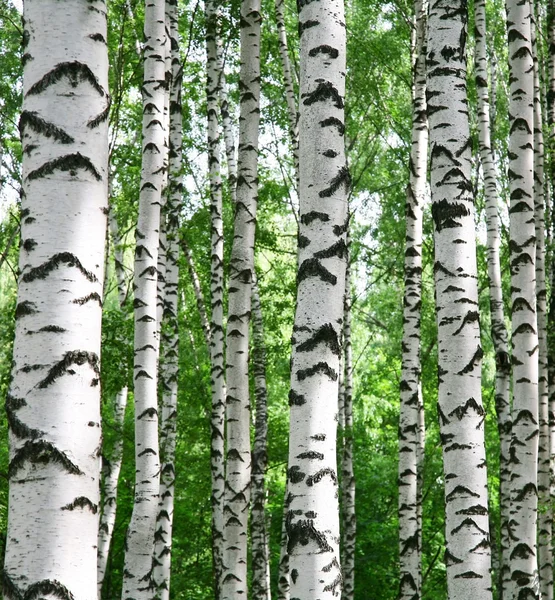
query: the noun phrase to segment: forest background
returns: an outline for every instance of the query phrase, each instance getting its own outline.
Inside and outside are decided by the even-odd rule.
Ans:
[[[405,229],[404,217],[412,121],[411,28],[413,6],[402,0],[380,3],[367,0],[352,0],[346,4],[348,45],[346,139],[352,180],[351,209],[352,314],[354,383],[354,460],[357,520],[355,598],[369,598],[369,590],[379,590],[380,598],[396,598],[398,590],[397,466]],[[272,583],[276,587],[282,523],[288,431],[289,356],[295,297],[297,199],[293,189],[293,162],[287,139],[288,120],[272,0],[262,5],[262,93],[259,212],[256,239],[256,259],[264,321],[269,400],[267,514],[270,535]],[[212,598],[212,566],[210,520],[210,364],[189,265],[181,255],[179,320],[180,332],[178,433],[172,579],[172,598]],[[130,278],[139,184],[142,65],[136,43],[142,39],[142,4],[137,1],[114,0],[108,4],[111,108],[111,165],[118,178],[110,200],[124,241],[124,262]],[[0,191],[2,200],[0,234],[0,394],[4,399],[9,383],[17,285],[18,212],[21,154],[18,120],[21,107],[21,15],[5,0],[0,1]],[[179,2],[179,24],[182,43],[185,187],[180,234],[190,249],[205,298],[209,298],[210,224],[205,116],[204,13],[200,2]],[[437,416],[437,337],[433,287],[433,245],[430,209],[425,210],[422,321],[422,380],[427,430],[423,488],[423,598],[445,598],[443,470]],[[468,45],[470,115],[475,163],[473,183],[476,203],[481,327],[484,352],[483,386],[494,558],[499,527],[498,498],[499,444],[494,404],[494,359],[489,323],[489,303],[486,264],[483,180],[478,157],[476,94],[473,72],[473,35]],[[106,455],[122,433],[114,424],[114,397],[124,383],[119,367],[121,355],[132,365],[132,320],[118,309],[112,247],[110,243],[104,307],[102,361],[103,432]],[[499,190],[506,203],[507,119],[506,29],[503,4],[494,0],[487,4],[490,63],[497,86],[492,102],[494,142],[498,157]],[[124,455],[120,478],[117,520],[103,591],[105,599],[121,597],[124,539],[132,508],[134,474],[132,404],[128,404],[123,433]],[[237,123],[238,87],[238,24],[240,3],[235,0],[224,9],[224,45],[231,113]],[[0,530],[5,537],[7,509],[8,445],[0,444]],[[298,71],[295,5],[287,1],[285,15],[294,70]],[[224,215],[226,265],[229,257],[233,212],[227,196]],[[502,222],[502,262],[508,299],[508,220]],[[7,440],[7,419],[1,414],[0,435]],[[546,36],[540,36],[540,52],[546,55]],[[469,32],[473,32],[473,17],[470,5]]]

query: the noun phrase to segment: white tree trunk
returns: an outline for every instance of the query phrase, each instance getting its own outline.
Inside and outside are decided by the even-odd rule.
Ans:
[[[223,509],[225,480],[224,469],[224,427],[226,390],[225,378],[223,312],[224,290],[222,196],[222,184],[220,170],[220,137],[217,118],[219,81],[217,40],[218,34],[218,3],[214,0],[207,0],[205,4],[207,69],[207,134],[211,211],[211,313],[210,334],[211,392],[212,400],[211,423],[211,465],[212,545],[215,598],[219,600],[221,596],[221,582],[223,567],[223,540],[224,522]]]
[[[287,500],[288,496],[286,484],[286,489],[284,497],[284,503],[281,534],[280,545],[280,554],[278,574],[277,596],[277,600],[290,600],[290,586],[289,563],[289,556],[287,548],[288,542],[286,525],[287,525],[288,504]]]
[[[27,0],[25,6],[23,109],[20,122],[23,150],[20,270],[17,305],[12,380],[6,403],[10,440],[8,532],[3,578],[4,599],[55,597],[64,600],[96,600],[98,515],[101,441],[99,367],[101,314],[108,183],[108,150],[107,121],[109,106],[106,7],[102,0],[63,2]]]
[[[260,88],[260,0],[241,0],[241,38],[240,103],[241,107],[238,152],[238,171],[235,210],[234,234],[230,262],[228,320],[226,336],[226,374],[227,392],[226,413],[227,431],[226,474],[224,504],[224,566],[222,584],[222,599],[227,600],[235,599],[237,595],[247,596],[247,527],[251,470],[249,370],[248,363],[252,284],[254,273],[254,244],[258,187],[257,177]]]
[[[420,419],[423,413],[421,390],[420,333],[421,308],[422,250],[423,209],[426,202],[427,191],[426,187],[427,177],[428,125],[426,113],[426,63],[427,1],[416,0],[414,5],[413,88],[412,140],[405,214],[406,222],[406,241],[404,275],[405,285],[403,308],[403,326],[401,396],[399,430],[399,540],[400,574],[399,600],[419,599],[421,595],[421,504],[419,483],[421,479],[421,437]]]
[[[267,447],[268,421],[268,397],[266,381],[266,356],[262,310],[257,279],[254,277],[252,293],[252,368],[254,377],[255,395],[255,436],[252,455],[252,495],[251,518],[252,570],[252,596],[258,600],[270,600],[271,596],[268,545],[268,535],[266,525],[266,497],[265,474],[268,460]]]
[[[143,115],[143,154],[138,222],[136,230],[136,246],[134,275],[135,297],[134,303],[135,327],[134,389],[135,411],[135,463],[136,467],[135,498],[131,520],[127,533],[123,588],[123,600],[146,600],[152,597],[152,560],[154,549],[154,536],[158,506],[160,461],[159,456],[157,390],[157,364],[159,345],[157,318],[157,274],[161,195],[164,178],[163,173],[166,135],[164,125],[165,79],[165,1],[153,0],[145,4],[145,33]]]
[[[305,600],[332,599],[341,593],[342,576],[339,561],[339,522],[336,457],[336,425],[341,329],[345,283],[347,204],[350,180],[345,158],[344,109],[346,42],[343,0],[322,0],[318,2],[299,1],[299,20],[301,69],[300,84],[300,212],[298,284],[291,367],[289,462],[288,471],[288,509],[287,526],[291,584],[291,596]]]
[[[507,0],[507,21],[509,45],[510,94],[509,103],[510,136],[509,147],[510,235],[513,371],[512,437],[510,455],[512,467],[511,512],[511,578],[514,585],[514,597],[536,597],[539,593],[536,539],[537,505],[538,410],[538,342],[536,308],[536,237],[534,221],[534,188],[533,179],[534,155],[533,60],[531,46],[531,10],[529,2]]]
[[[487,262],[489,282],[491,322],[491,334],[494,346],[496,361],[495,388],[495,402],[500,443],[500,459],[499,494],[501,527],[500,550],[500,578],[503,597],[508,598],[510,593],[509,532],[510,506],[510,472],[509,451],[511,435],[510,396],[510,381],[511,369],[508,345],[508,334],[505,322],[500,261],[500,230],[499,207],[497,189],[497,177],[493,150],[491,144],[491,131],[490,104],[488,92],[488,65],[486,11],[485,0],[475,0],[475,73],[478,102],[478,130],[481,162],[484,176],[484,191],[486,202],[487,240]]]
[[[444,459],[446,515],[446,562],[449,600],[491,600],[491,587],[487,484],[484,436],[484,411],[481,399],[481,360],[483,353],[480,342],[474,214],[471,179],[471,143],[467,107],[466,80],[466,2],[452,0],[448,3],[434,2],[430,4],[427,56],[428,77],[427,88],[431,167],[432,214],[434,220],[436,305],[438,328],[439,385],[438,408]]]
[[[171,82],[169,97],[169,152],[167,200],[165,205],[166,225],[166,257],[164,285],[163,319],[160,360],[160,387],[162,391],[160,437],[161,460],[160,483],[160,498],[155,537],[154,568],[153,573],[157,600],[169,600],[171,567],[175,474],[175,454],[177,430],[178,360],[179,344],[178,330],[179,232],[179,216],[182,203],[183,184],[182,179],[182,103],[181,99],[182,75],[177,18],[177,0],[166,0],[166,15],[171,67]]]

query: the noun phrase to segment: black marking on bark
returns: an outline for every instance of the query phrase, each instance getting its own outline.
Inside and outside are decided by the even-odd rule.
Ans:
[[[342,575],[340,572],[335,579],[329,584],[325,585],[323,589],[324,592],[328,591],[332,591],[332,596],[337,596],[339,591],[341,590],[341,586],[343,581]]]
[[[226,455],[227,460],[230,461],[237,461],[244,462],[244,460],[238,450],[234,448],[230,449],[229,449]]]
[[[532,135],[532,131],[526,119],[519,117],[514,118],[510,127],[510,134],[517,130],[525,132]]]
[[[292,389],[291,389],[289,393],[289,406],[301,406],[305,404],[306,402],[305,396],[301,394],[299,394]]]
[[[484,353],[480,345],[479,345],[473,356],[466,366],[462,370],[457,373],[458,375],[462,375],[473,371],[482,359]]]
[[[87,271],[76,256],[68,252],[64,252],[53,255],[49,260],[37,267],[31,269],[23,275],[22,280],[25,282],[31,282],[37,279],[44,279],[53,271],[59,268],[62,263],[70,267],[75,267],[82,273],[89,282],[93,283],[98,281],[94,273]]]
[[[308,451],[300,454],[295,458],[300,459],[322,460],[324,459],[324,454],[319,452],[313,451]]]
[[[14,458],[10,461],[9,468],[9,477],[12,478],[23,468],[27,462],[45,465],[54,463],[61,466],[67,472],[71,474],[80,475],[84,473],[69,459],[65,453],[59,450],[51,443],[44,440],[29,440],[15,452]]]
[[[304,98],[303,103],[305,106],[309,106],[317,102],[324,102],[328,100],[331,100],[336,108],[340,109],[344,108],[343,100],[339,92],[331,82],[327,81],[320,81],[314,91],[303,95]]]
[[[523,310],[527,310],[531,312],[534,312],[534,310],[526,299],[522,297],[517,297],[513,303],[512,308],[512,313]]]
[[[303,235],[299,234],[298,237],[298,247],[302,249],[310,245],[311,241],[309,238]]]
[[[27,405],[26,401],[22,398],[17,398],[8,393],[6,398],[5,407],[9,428],[14,435],[20,439],[25,439],[27,438],[36,439],[45,433],[40,430],[31,428],[21,421],[16,415],[16,411]]]
[[[138,456],[139,457],[146,456],[144,455],[151,454],[155,456],[157,455],[157,453],[154,449],[150,448],[146,448],[146,449],[139,453]]]
[[[473,497],[480,498],[479,494],[472,491],[467,487],[462,485],[458,485],[448,494],[446,496],[446,501],[448,502],[452,500],[457,497]]]
[[[477,530],[484,535],[488,535],[486,531],[479,527],[473,519],[469,517],[467,517],[456,527],[451,531],[451,535],[458,533],[464,527],[469,527]]]
[[[536,335],[536,331],[531,324],[527,323],[523,323],[517,327],[513,332],[513,338],[515,335],[528,333]]]
[[[302,215],[301,218],[301,223],[305,225],[310,225],[313,221],[317,219],[323,222],[328,222],[330,219],[329,214],[316,211],[312,211]]]
[[[338,335],[331,323],[326,323],[321,327],[306,341],[300,344],[296,348],[298,352],[306,352],[315,350],[321,343],[327,346],[333,354],[339,356],[341,351]]]
[[[319,251],[313,254],[314,258],[322,259],[334,257],[336,256],[342,259],[347,256],[348,251],[344,240],[340,239],[335,243],[331,246],[325,249]]]
[[[292,569],[291,574],[291,579],[294,585],[296,582],[298,578],[299,573],[298,572],[296,569]]]
[[[466,509],[462,509],[456,512],[457,515],[487,515],[488,513],[487,508],[481,505],[474,505]]]
[[[446,566],[450,566],[463,563],[464,562],[463,560],[456,557],[447,549],[446,550],[444,555],[444,559]]]
[[[478,322],[479,324],[479,315],[478,311],[469,311],[464,317],[462,322],[459,328],[451,335],[457,335],[461,332],[465,325]]]
[[[472,571],[467,571],[457,575],[456,574],[454,578],[458,578],[479,579],[483,578],[483,576],[479,574]]]
[[[529,483],[525,484],[518,494],[517,494],[514,501],[520,502],[524,500],[528,496],[537,496],[537,488],[533,483],[529,482]]]
[[[97,127],[108,119],[110,111],[110,101],[104,110],[102,111],[96,116],[91,119],[87,122],[87,128],[93,129]]]
[[[324,534],[315,528],[313,520],[309,519],[305,520],[300,519],[293,524],[291,510],[286,517],[286,526],[288,537],[287,546],[287,550],[290,555],[297,545],[306,546],[311,542],[315,543],[321,553],[326,552],[333,552],[333,548],[328,543]]]
[[[315,20],[310,20],[310,19],[304,22],[299,22],[298,27],[298,31],[299,37],[301,37],[305,30],[316,26],[320,24],[320,22]]]
[[[320,54],[328,54],[330,58],[334,59],[338,57],[339,53],[338,50],[328,45],[322,45],[312,48],[309,52],[309,56],[314,57]]]
[[[510,559],[513,560],[516,558],[519,559],[527,559],[536,555],[533,551],[527,544],[523,543],[519,543],[515,545],[515,546],[510,555]]]
[[[67,510],[72,511],[78,508],[82,509],[87,508],[95,515],[98,511],[98,505],[93,503],[91,500],[84,496],[80,496],[75,498],[72,502],[62,507],[61,506],[61,510]]]
[[[36,241],[32,239],[26,239],[22,244],[23,249],[28,252],[30,252],[38,245]]]
[[[330,468],[325,468],[318,471],[313,475],[307,478],[306,482],[308,486],[312,486],[316,483],[318,483],[322,480],[324,476],[329,475],[332,480],[334,484],[337,484],[337,477],[335,471]]]
[[[345,186],[345,190],[348,194],[351,186],[351,179],[349,171],[347,167],[343,165],[340,169],[338,173],[332,180],[327,188],[319,192],[318,197],[323,198],[331,197],[341,186]]]
[[[513,420],[512,425],[514,427],[520,423],[520,421],[523,421],[537,425],[537,421],[534,417],[531,411],[527,410],[528,409],[524,409],[519,411],[515,419]]]
[[[298,370],[296,374],[299,381],[301,381],[309,377],[311,377],[317,374],[323,374],[329,377],[332,381],[336,381],[338,377],[337,372],[332,368],[325,362],[321,361],[315,365],[306,369]]]
[[[25,66],[29,61],[34,60],[34,57],[29,53],[24,53],[21,58],[21,62],[22,66]]]
[[[292,466],[288,471],[288,477],[290,482],[294,484],[299,483],[304,480],[304,479],[306,475],[305,473],[301,471],[299,466]]]
[[[48,138],[52,138],[57,141],[63,144],[75,143],[75,139],[69,135],[61,128],[45,120],[34,111],[23,111],[19,121],[19,128],[22,134],[27,126],[35,132],[43,135]]]
[[[16,319],[39,312],[35,307],[36,307],[35,303],[28,301],[24,301],[17,304],[15,315]]]
[[[476,414],[480,416],[484,416],[485,412],[483,408],[475,399],[471,397],[464,405],[465,406],[460,406],[455,409],[448,415],[449,417],[456,416],[459,421],[468,414],[469,409],[472,409]]]
[[[135,374],[134,380],[135,379],[136,380],[140,378],[144,378],[151,379],[152,381],[153,378],[146,370],[142,369]]]
[[[325,156],[331,158],[335,158],[338,154],[337,152],[332,149],[328,149],[322,153],[324,157]]]
[[[105,44],[107,43],[104,37],[101,33],[93,33],[95,34],[90,34],[88,37],[94,41],[100,42]]]
[[[103,97],[107,94],[92,71],[87,65],[76,61],[71,62],[66,62],[58,63],[55,68],[47,73],[27,91],[26,96],[40,94],[50,86],[61,80],[64,76],[68,78],[71,86],[75,88],[83,81],[89,82],[94,89]]]
[[[315,434],[309,437],[312,439],[316,441],[325,441],[326,439],[326,434]]]
[[[99,365],[99,358],[97,354],[92,352],[76,350],[66,352],[61,360],[51,367],[46,377],[36,385],[40,389],[45,389],[66,373],[73,374],[69,368],[72,364],[80,366],[88,364],[97,376],[100,376]]]
[[[92,301],[94,302],[98,302],[99,306],[102,307],[103,303],[102,304],[102,299],[98,293],[94,292],[92,292],[86,296],[73,300],[72,303],[82,305]]]
[[[438,232],[444,229],[462,227],[460,219],[471,214],[468,208],[465,204],[440,200],[442,201],[432,203],[432,216]]]
[[[319,123],[321,127],[325,127],[332,126],[336,127],[340,136],[343,136],[345,131],[345,127],[342,121],[335,117],[330,117],[323,120]]]
[[[97,181],[102,181],[102,177],[93,164],[90,159],[77,152],[56,158],[43,164],[42,166],[30,172],[27,177],[28,181],[42,178],[53,173],[57,170],[66,171],[73,177],[77,177],[77,171],[80,169],[90,172]]]
[[[143,154],[147,152],[151,152],[159,155],[160,151],[158,148],[155,143],[151,142],[145,145],[143,149]]]
[[[333,285],[336,285],[337,281],[337,277],[321,264],[319,260],[315,258],[311,258],[303,261],[298,270],[297,281],[298,284],[304,280],[311,277],[317,277],[324,281]]]

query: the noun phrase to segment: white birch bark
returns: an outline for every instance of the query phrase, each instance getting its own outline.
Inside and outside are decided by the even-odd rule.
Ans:
[[[134,303],[135,331],[134,384],[135,416],[135,463],[136,467],[135,498],[131,520],[127,533],[122,600],[145,600],[153,597],[152,560],[154,549],[154,534],[158,509],[160,464],[158,435],[157,364],[159,345],[157,318],[157,268],[160,220],[161,193],[164,180],[164,153],[166,134],[164,126],[165,78],[165,1],[153,0],[145,4],[145,47],[144,56],[142,168],[136,243],[134,277],[135,298]]]
[[[299,1],[300,63],[300,118],[299,122],[300,196],[299,263],[297,279],[297,302],[292,347],[291,376],[287,519],[288,546],[290,565],[291,597],[309,600],[333,598],[341,593],[342,581],[339,551],[339,524],[336,455],[336,425],[341,329],[345,283],[347,204],[350,180],[345,158],[344,113],[346,37],[343,0],[324,0],[313,2]]]
[[[500,457],[499,494],[501,527],[500,548],[500,578],[503,597],[508,598],[510,593],[509,532],[510,506],[510,472],[509,451],[511,436],[510,395],[510,380],[511,370],[508,343],[508,334],[505,322],[500,261],[500,248],[501,244],[497,178],[494,155],[491,140],[490,104],[488,90],[488,65],[486,11],[485,0],[475,0],[475,75],[478,100],[478,131],[481,163],[484,176],[484,190],[486,205],[487,235],[487,262],[490,298],[491,334],[494,346],[496,362],[495,385],[495,402],[500,443]]]
[[[161,336],[160,371],[160,387],[162,391],[160,436],[161,464],[160,479],[160,497],[155,536],[154,568],[153,573],[157,600],[169,600],[171,567],[175,478],[175,457],[177,425],[178,367],[179,339],[178,335],[179,227],[179,216],[182,203],[183,184],[182,179],[182,103],[181,99],[182,75],[177,17],[177,0],[166,0],[166,14],[169,52],[171,57],[171,81],[169,93],[169,147],[167,200],[165,205],[166,225],[166,258],[164,284],[163,324]]]
[[[345,283],[344,320],[344,426],[342,464],[342,481],[341,494],[342,516],[342,563],[343,581],[342,600],[354,600],[355,552],[356,532],[355,495],[355,481],[353,465],[353,371],[351,329],[351,305],[349,250],[347,256]],[[347,231],[347,247],[350,247],[349,235]]]
[[[299,144],[298,111],[293,75],[289,54],[285,24],[284,5],[284,0],[275,0],[275,7],[276,23],[278,31],[278,39],[280,59],[283,71],[285,92],[286,98],[290,141],[293,154],[293,161],[297,193],[299,192]]]
[[[432,214],[434,222],[436,303],[438,330],[438,372],[439,380],[438,407],[444,462],[446,514],[446,563],[448,592],[450,600],[475,599],[491,600],[491,587],[487,484],[484,436],[484,411],[481,398],[481,360],[483,353],[480,342],[474,212],[471,178],[472,159],[466,88],[466,2],[434,0],[430,2],[427,56],[428,75],[427,89],[430,147]]]
[[[510,235],[513,371],[512,437],[510,451],[512,473],[510,535],[511,541],[511,577],[514,587],[514,597],[536,597],[539,593],[536,539],[537,509],[538,406],[538,342],[536,308],[536,279],[535,275],[536,237],[534,222],[533,145],[534,112],[533,101],[533,59],[531,47],[531,3],[517,0],[507,0],[507,25],[508,29],[510,86],[509,109],[510,131],[509,149]]]
[[[98,596],[99,600],[102,596],[102,589],[116,518],[119,475],[120,474],[123,456],[123,426],[128,397],[128,389],[126,385],[117,392],[114,403],[114,424],[117,434],[110,457],[103,457],[103,493],[98,538],[98,552],[97,575]],[[117,221],[112,209],[110,208],[108,219],[113,242],[116,279],[118,288],[118,296],[121,312],[123,317],[126,298],[127,283],[124,270],[123,255]],[[127,373],[125,357],[121,357],[120,369],[123,373]]]
[[[427,1],[416,0],[414,7],[412,146],[411,150],[405,214],[406,224],[406,240],[404,273],[405,285],[403,308],[403,326],[401,392],[399,431],[399,546],[400,568],[399,600],[417,599],[421,597],[421,507],[419,483],[421,479],[421,432],[420,421],[423,411],[421,391],[420,332],[422,285],[422,242],[423,210],[426,200],[428,133],[428,125],[426,113],[426,59]]]
[[[289,556],[287,549],[288,542],[286,525],[287,527],[288,501],[287,485],[284,499],[284,503],[281,534],[280,545],[280,553],[278,574],[277,597],[278,600],[289,600],[290,598]]]
[[[537,18],[534,14],[531,24],[532,50],[534,65],[534,214],[536,241],[536,288],[538,339],[538,392],[539,408],[538,412],[539,428],[538,459],[538,568],[540,580],[540,591],[542,600],[553,600],[553,565],[552,528],[553,514],[550,495],[550,445],[548,371],[547,348],[547,297],[545,263],[545,209],[544,186],[544,147],[540,81],[540,68],[538,58],[537,31]]]
[[[6,403],[10,442],[8,532],[2,581],[4,599],[55,597],[61,600],[96,600],[98,515],[101,441],[99,367],[101,314],[108,185],[108,150],[107,119],[109,110],[106,5],[102,0],[64,2],[26,0],[24,10],[24,49],[23,111],[20,122],[23,146],[20,260],[12,380]]]
[[[266,380],[266,356],[263,321],[258,282],[255,276],[252,289],[252,368],[254,377],[255,397],[255,435],[252,456],[252,478],[251,534],[252,554],[252,596],[258,600],[270,600],[271,596],[268,545],[268,535],[266,525],[266,495],[265,474],[268,460],[267,445],[268,423],[268,398]]]
[[[250,405],[248,360],[252,283],[254,275],[254,244],[258,182],[257,174],[260,90],[260,0],[242,0],[241,9],[240,125],[238,151],[238,170],[233,241],[231,249],[228,306],[228,320],[226,336],[226,380],[227,388],[226,411],[226,471],[224,505],[224,557],[222,587],[222,599],[227,600],[241,595],[247,597],[247,524],[250,495],[251,462],[250,439]]]
[[[219,84],[217,38],[218,34],[218,3],[214,0],[207,0],[205,4],[206,33],[207,71],[206,91],[207,95],[207,130],[211,223],[211,298],[210,349],[212,406],[211,417],[211,465],[212,545],[215,599],[219,600],[221,596],[221,583],[223,568],[223,543],[224,521],[223,509],[225,477],[224,472],[224,428],[226,388],[225,381],[223,308],[224,294],[222,195],[222,185],[220,169],[220,137],[218,125],[218,92]]]

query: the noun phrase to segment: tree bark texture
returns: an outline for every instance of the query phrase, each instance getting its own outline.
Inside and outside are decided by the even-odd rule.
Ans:
[[[446,562],[448,591],[450,600],[475,599],[491,600],[490,550],[484,432],[485,413],[481,402],[481,360],[483,353],[480,341],[474,211],[471,177],[472,158],[466,87],[466,2],[434,0],[430,2],[427,59],[428,74],[427,89],[430,147],[432,214],[434,223],[436,304],[438,331],[438,372],[439,382],[438,407],[444,462],[446,514]]]
[[[160,464],[158,430],[157,374],[159,345],[157,317],[157,275],[161,196],[164,179],[164,160],[166,137],[164,125],[164,110],[166,83],[165,68],[166,41],[164,0],[153,0],[145,4],[145,44],[144,59],[142,164],[138,222],[136,230],[136,242],[134,276],[135,297],[134,302],[135,334],[134,378],[135,422],[135,462],[136,466],[135,497],[132,515],[127,534],[122,600],[147,600],[153,596],[152,566],[156,520],[158,512]]]
[[[108,150],[107,119],[109,110],[106,5],[102,0],[64,2],[26,0],[24,10],[23,56],[24,60],[23,107],[20,123],[23,149],[21,219],[21,241],[12,380],[5,404],[10,440],[8,529],[2,589],[6,600],[52,596],[66,600],[97,600],[97,551],[101,436],[99,368],[101,315],[108,185]]]
[[[423,410],[421,391],[420,333],[422,285],[422,242],[423,210],[426,200],[428,136],[428,123],[426,111],[426,61],[427,1],[417,0],[414,5],[413,96],[412,129],[412,143],[409,167],[409,184],[407,191],[405,214],[406,224],[406,241],[404,275],[405,286],[403,306],[403,325],[401,395],[399,433],[399,539],[400,575],[399,600],[415,600],[421,597],[421,529],[419,489],[420,471],[420,414]]]
[[[333,598],[341,593],[342,581],[339,552],[339,526],[336,453],[338,378],[345,283],[347,208],[350,178],[345,159],[344,118],[346,37],[343,0],[322,0],[318,2],[299,1],[299,20],[301,69],[300,82],[300,218],[297,284],[297,301],[292,344],[288,481],[287,518],[288,548],[290,563],[291,597],[307,600]]]
[[[512,437],[510,451],[511,471],[511,578],[514,588],[514,596],[535,598],[539,595],[536,539],[537,499],[538,419],[538,341],[536,307],[536,236],[534,220],[534,135],[533,56],[531,46],[531,8],[529,2],[507,0],[507,26],[508,30],[510,86],[509,109],[510,135],[509,145],[510,239],[513,369]]]
[[[228,319],[226,337],[226,379],[227,387],[226,410],[226,473],[224,503],[224,558],[222,588],[223,600],[233,599],[239,595],[247,596],[247,526],[250,498],[251,458],[250,441],[250,405],[248,360],[252,283],[254,275],[254,244],[258,190],[258,140],[260,109],[260,0],[242,0],[241,7],[240,123],[239,128],[237,193],[235,206],[234,233],[230,262],[228,306]]]

